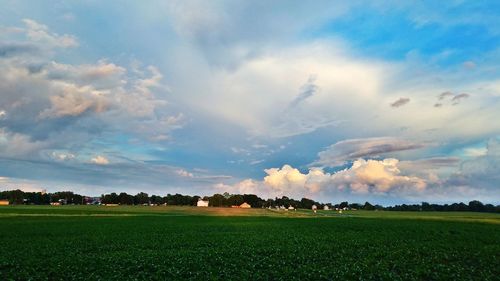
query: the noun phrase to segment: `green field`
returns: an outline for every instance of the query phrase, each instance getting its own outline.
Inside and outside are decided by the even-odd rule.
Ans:
[[[0,206],[0,280],[183,280],[187,279],[210,280],[483,280],[500,280],[500,215],[477,213],[382,212],[354,211],[338,214],[332,211],[322,211],[315,215],[310,210],[286,211],[252,209],[165,207],[38,206]]]

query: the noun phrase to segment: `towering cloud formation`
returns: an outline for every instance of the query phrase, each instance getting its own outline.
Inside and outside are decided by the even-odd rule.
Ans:
[[[407,174],[399,169],[399,160],[391,158],[379,161],[359,159],[355,161],[351,167],[334,173],[327,173],[323,170],[319,168],[311,168],[307,173],[303,173],[289,165],[285,165],[280,168],[265,169],[266,175],[262,181],[258,182],[251,180],[246,180],[232,186],[226,185],[220,185],[219,188],[226,188],[226,191],[241,192],[243,186],[247,186],[250,182],[253,191],[266,196],[290,196],[299,198],[305,196],[315,198],[319,198],[323,195],[348,194],[373,194],[377,195],[388,194],[394,194],[403,195],[407,193],[418,193],[424,191],[427,185],[426,179]]]

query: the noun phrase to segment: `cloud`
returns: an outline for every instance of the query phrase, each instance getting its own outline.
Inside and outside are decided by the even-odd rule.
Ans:
[[[33,141],[29,136],[19,133],[11,132],[4,128],[0,128],[0,156],[7,157],[14,157],[27,156],[35,154],[42,149],[46,148],[51,144],[47,141]]]
[[[331,145],[325,150],[318,153],[318,159],[311,164],[313,166],[322,166],[335,167],[344,165],[348,162],[359,158],[376,157],[386,153],[423,148],[426,145],[423,144],[397,138],[389,137],[380,137],[378,138],[352,139],[340,141]]]
[[[29,55],[29,56],[34,55],[40,54],[41,52],[40,48],[34,44],[30,43],[19,43],[16,42],[12,43],[0,43],[0,58],[6,58],[18,56]]]
[[[406,170],[420,171],[425,170],[433,170],[441,168],[446,168],[451,167],[456,168],[460,162],[460,158],[454,157],[434,157],[432,158],[428,158],[409,161],[401,161],[398,165]]]
[[[396,108],[400,107],[404,105],[405,105],[410,102],[410,98],[406,98],[402,97],[390,104],[391,107]]]
[[[28,38],[32,40],[32,41],[44,43],[54,47],[59,47],[63,48],[76,47],[79,45],[77,38],[75,36],[64,34],[65,35],[60,35],[56,33],[50,32],[48,27],[35,21],[31,19],[24,19],[23,21],[26,27],[25,31]]]
[[[452,98],[453,105],[455,105],[459,103],[462,99],[465,99],[469,97],[471,95],[464,93],[456,95]]]
[[[179,38],[194,46],[203,55],[203,59],[208,62],[211,66],[229,69],[235,69],[245,60],[258,57],[267,50],[270,46],[284,44],[299,33],[304,31],[305,26],[317,26],[323,22],[332,20],[343,14],[350,8],[350,4],[340,2],[332,3],[328,1],[321,1],[313,5],[297,2],[287,6],[286,13],[280,2],[263,4],[248,2],[222,2],[215,4],[209,4],[203,1],[172,1],[165,4],[164,9],[158,9],[168,13],[161,18],[167,18]],[[323,8],[318,11],[317,6],[321,6]],[[259,19],[255,20],[255,15],[259,15]]]
[[[232,185],[225,184],[221,183],[218,183],[212,186],[216,189],[215,190],[221,193],[226,192],[238,194],[263,194],[263,188],[261,183],[252,179],[246,179]]]
[[[291,102],[289,107],[294,107],[298,105],[300,103],[304,101],[314,95],[318,89],[318,87],[315,83],[316,79],[317,79],[315,75],[311,75],[305,84],[301,86],[300,91],[297,97]]]
[[[171,131],[181,128],[185,119],[181,112],[171,112],[166,108],[168,104],[164,95],[169,89],[162,83],[163,76],[155,66],[135,67],[130,71],[126,67],[101,59],[94,63],[75,64],[58,62],[57,57],[61,47],[76,47],[70,35],[59,35],[49,30],[47,26],[28,20],[27,27],[18,29],[16,34],[30,34],[25,37],[13,36],[9,43],[8,56],[0,57],[0,128],[6,136],[3,143],[9,143],[12,138],[22,139],[21,145],[11,145],[9,150],[0,150],[0,157],[17,155],[34,159],[42,156],[41,149],[64,150],[77,151],[81,149],[98,150],[96,142],[91,141],[99,138],[103,139],[103,132],[113,131],[132,136],[140,141],[149,142],[169,141]],[[38,56],[26,57],[25,53],[37,49],[43,50]],[[105,137],[112,137],[109,133]],[[27,150],[33,154],[28,155]]]
[[[48,79],[56,81],[60,81],[68,83],[73,83],[77,85],[82,86],[91,84],[96,89],[111,89],[125,85],[127,81],[125,76],[127,69],[121,66],[109,62],[105,60],[100,60],[95,64],[89,64],[75,65],[58,63],[53,61],[45,65],[44,70]],[[147,85],[143,86],[146,90]]]
[[[67,116],[78,116],[90,110],[94,111],[96,113],[104,112],[107,108],[107,102],[103,93],[95,90],[88,86],[84,87],[78,87],[72,84],[64,84],[60,89],[62,94],[49,97],[51,104],[51,108],[46,109],[39,114],[39,118],[53,118]]]
[[[261,181],[257,181],[248,179],[237,183],[233,185],[226,185],[220,184],[218,188],[233,192],[241,191],[242,189],[251,190],[258,194],[269,197],[280,196],[287,196],[295,198],[307,197],[310,198],[321,198],[325,196],[331,197],[342,196],[356,196],[363,195],[385,196],[389,194],[397,196],[402,196],[421,193],[427,188],[427,179],[407,174],[399,168],[399,160],[391,158],[381,160],[370,160],[359,159],[353,162],[351,167],[331,174],[325,172],[320,168],[310,168],[307,173],[303,173],[296,168],[289,165],[284,165],[280,168],[272,168],[264,170],[267,175]]]
[[[484,147],[479,148],[475,148],[474,147],[470,148],[465,148],[464,151],[464,156],[469,157],[477,157],[486,155],[488,151],[488,149]]]
[[[288,191],[293,191],[293,189],[297,187],[301,188],[305,187],[306,182],[308,179],[308,174],[302,174],[298,169],[294,168],[289,165],[285,165],[281,168],[276,168],[266,169],[265,171],[267,175],[264,178],[263,182],[268,186],[277,191],[281,193]]]
[[[73,153],[61,152],[53,151],[50,155],[51,158],[57,161],[68,161],[72,160],[76,158],[76,155],[72,154]]]
[[[492,178],[498,180],[490,182],[494,185],[499,182],[500,178],[499,170],[500,172],[500,142],[498,139],[494,138],[488,141],[485,153],[473,159],[464,161],[461,166],[461,174],[465,175],[473,180],[477,180],[482,177],[487,178]]]
[[[91,163],[99,165],[108,165],[110,163],[108,159],[106,157],[99,155],[91,159]]]
[[[177,171],[176,169],[176,174],[177,174],[182,177],[193,178],[194,176],[194,174],[183,169],[178,169]]]
[[[456,105],[459,104],[462,100],[467,98],[471,96],[470,95],[466,93],[459,94],[455,94],[451,92],[447,91],[440,94],[438,97],[439,102],[434,105],[434,107],[441,107],[443,106],[443,102],[441,101],[448,100],[452,105]]]
[[[440,100],[442,100],[448,97],[452,97],[455,95],[451,92],[447,91],[442,93],[438,96],[439,101]]]
[[[360,193],[364,193],[373,192],[377,193],[382,192],[387,192],[395,190],[402,191],[422,191],[426,188],[427,184],[425,180],[414,176],[401,175],[401,171],[398,166],[399,160],[391,158],[380,161],[376,160],[365,160],[361,159],[354,161],[354,162],[351,168],[338,172],[333,175],[335,182],[340,183],[340,187],[341,189],[344,185],[350,187],[353,192]]]
[[[475,69],[477,65],[472,61],[466,61],[461,65],[465,68],[469,70]]]

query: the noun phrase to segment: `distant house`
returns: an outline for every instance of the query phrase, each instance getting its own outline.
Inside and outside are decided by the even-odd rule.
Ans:
[[[295,208],[294,207],[290,205],[288,208],[288,210],[294,210]]]
[[[197,207],[207,207],[209,206],[209,202],[207,199],[206,201],[201,199],[199,199],[197,203]]]
[[[324,210],[329,210],[329,209],[328,205],[325,205],[324,208]]]
[[[238,207],[242,208],[251,208],[251,205],[245,202]]]
[[[9,200],[0,200],[0,205],[9,205]]]

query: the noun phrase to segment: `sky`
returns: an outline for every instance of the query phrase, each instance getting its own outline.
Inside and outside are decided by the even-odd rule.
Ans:
[[[265,198],[286,196],[299,199],[305,197],[322,202],[371,202],[385,205],[426,201],[440,203],[480,200],[487,203],[500,204],[500,7],[499,1],[214,1],[20,1],[0,0],[0,179],[0,191],[18,188],[28,191],[52,191],[69,190],[93,196],[111,192],[206,195],[217,193],[253,193]]]

